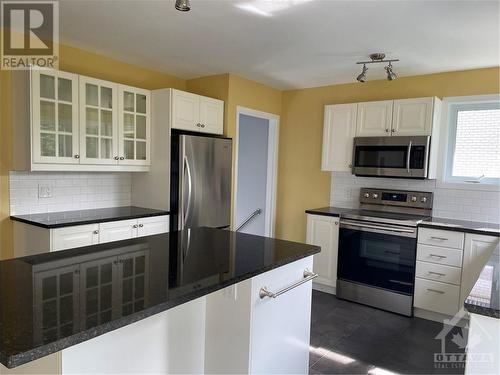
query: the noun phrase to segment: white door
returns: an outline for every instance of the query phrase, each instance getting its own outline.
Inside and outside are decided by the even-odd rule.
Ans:
[[[81,157],[80,159],[82,164],[107,164],[116,165],[119,159],[118,152],[118,114],[117,85],[111,82],[80,76],[79,82],[80,88],[80,143]]]
[[[323,139],[322,170],[327,171],[350,171],[352,166],[353,140],[356,133],[356,121],[357,103],[349,104],[331,105],[325,106],[324,120]]]
[[[307,214],[307,236],[306,243],[321,247],[321,252],[314,255],[314,271],[319,274],[319,278],[315,279],[315,283],[318,283],[336,288],[338,251],[339,229],[339,218],[335,217]]]
[[[133,219],[129,220],[125,220],[109,222],[99,224],[99,243],[103,243],[116,241],[128,239],[137,237],[137,233],[138,227],[137,219]]]
[[[75,164],[79,163],[78,99],[78,75],[59,71],[45,71],[32,70],[31,90],[32,108],[32,157],[34,163],[52,163]]]
[[[198,95],[176,90],[172,90],[172,121],[171,125],[172,129],[177,129],[195,131],[201,131],[200,116],[200,96]]]
[[[250,354],[249,374],[307,374],[309,361],[310,329],[312,288],[310,280],[274,298],[265,297],[260,299],[259,292],[262,287],[266,287],[270,292],[276,292],[297,282],[304,279],[304,271],[307,269],[311,271],[312,259],[308,257],[252,278],[251,303],[252,308],[251,325]]]
[[[119,85],[118,91],[119,103],[118,129],[119,131],[119,165],[150,165],[151,128],[150,123],[151,119],[150,110],[151,105],[150,100],[150,91],[122,85]]]
[[[434,99],[432,96],[427,98],[416,98],[410,99],[394,100],[393,120],[392,127],[394,136],[404,136],[431,135],[433,115]]]
[[[160,216],[137,219],[138,223],[137,236],[139,237],[153,235],[163,233],[167,233],[169,230],[169,216],[165,215],[166,216]]]
[[[384,101],[366,102],[357,104],[357,117],[356,136],[386,136],[390,135],[391,131],[392,114],[393,104],[393,100],[388,100]]]
[[[214,134],[223,134],[224,101],[219,100],[215,99],[206,97],[200,97],[199,101],[200,105],[200,117],[201,131]]]
[[[51,232],[52,242],[51,251],[56,251],[91,245],[99,243],[99,224],[90,224],[88,225],[83,225],[52,229]]]
[[[499,246],[500,239],[498,237],[465,233],[465,241],[463,261],[460,297],[460,302],[462,303],[470,293],[482,270],[495,249]]]

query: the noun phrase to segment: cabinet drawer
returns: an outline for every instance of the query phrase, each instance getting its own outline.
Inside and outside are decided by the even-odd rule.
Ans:
[[[464,243],[464,233],[436,229],[424,228],[420,228],[418,232],[418,243],[441,246],[451,248],[459,249],[463,249]]]
[[[142,218],[138,219],[138,231],[137,236],[139,237],[153,235],[157,234],[166,233],[169,231],[169,216],[165,215],[166,216],[161,216]]]
[[[137,219],[132,219],[130,220],[123,220],[119,221],[107,222],[99,224],[99,243],[103,243],[116,241],[128,239],[137,237],[137,230],[138,228]]]
[[[98,224],[91,224],[87,225],[83,225],[52,229],[51,232],[52,242],[51,251],[56,251],[92,245],[98,243]]]
[[[460,285],[461,275],[461,268],[420,261],[416,261],[416,277],[431,280],[447,283],[451,284]]]
[[[416,278],[415,282],[414,305],[416,307],[431,311],[452,315],[456,314],[458,310],[460,288],[459,286],[447,284],[439,282]]]
[[[461,250],[454,249],[436,246],[432,246],[419,244],[417,246],[417,260],[421,261],[447,265],[449,266],[462,267],[462,261],[463,251]]]

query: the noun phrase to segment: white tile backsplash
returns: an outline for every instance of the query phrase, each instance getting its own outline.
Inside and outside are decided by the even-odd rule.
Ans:
[[[333,206],[355,208],[359,207],[359,196],[361,187],[425,191],[434,192],[433,216],[438,217],[496,223],[500,223],[500,193],[495,191],[461,190],[438,187],[435,180],[413,180],[365,177],[357,177],[347,172],[332,172],[330,203]]]
[[[10,172],[10,207],[11,215],[15,215],[87,209],[122,206],[131,205],[131,173],[86,173],[64,172]],[[52,190],[52,198],[38,198],[38,188],[41,184],[50,186]]]

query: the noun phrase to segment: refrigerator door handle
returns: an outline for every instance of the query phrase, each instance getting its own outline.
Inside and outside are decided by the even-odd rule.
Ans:
[[[191,172],[188,161],[187,157],[184,155],[184,169],[187,173],[188,194],[187,199],[187,203],[185,209],[183,213],[183,229],[185,228],[191,207],[192,193],[192,179]]]

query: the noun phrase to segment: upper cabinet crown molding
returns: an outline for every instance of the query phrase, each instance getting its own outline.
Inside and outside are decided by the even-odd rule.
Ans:
[[[12,122],[17,125],[13,127],[13,170],[48,171],[148,171],[150,163],[150,128],[151,114],[150,91],[71,73],[55,70],[33,69],[25,71],[13,71],[12,76]]]
[[[172,129],[176,129],[216,134],[223,134],[224,101],[178,90],[172,89],[171,101],[172,109],[172,116],[171,125]]]

